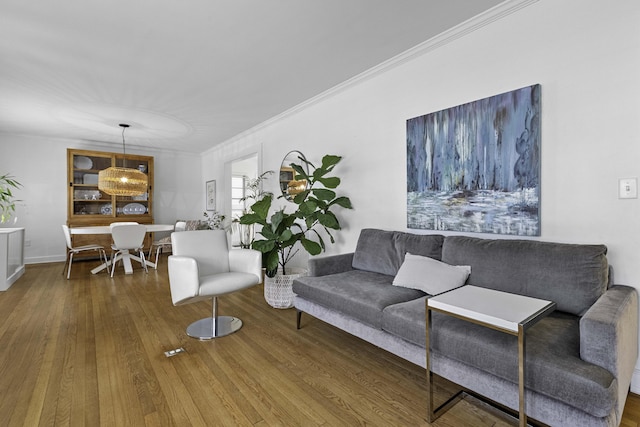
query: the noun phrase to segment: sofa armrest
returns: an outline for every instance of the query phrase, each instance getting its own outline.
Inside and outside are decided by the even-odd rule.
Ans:
[[[580,321],[580,357],[584,360],[604,368],[613,374],[621,384],[630,381],[638,356],[638,295],[635,288],[621,285],[614,285],[605,292],[584,315]]]
[[[322,276],[344,272],[353,270],[352,264],[354,253],[347,253],[345,254],[333,255],[322,257],[310,258],[308,264],[309,271],[308,276]]]

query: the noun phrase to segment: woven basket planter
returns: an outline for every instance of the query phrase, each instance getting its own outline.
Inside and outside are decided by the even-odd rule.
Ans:
[[[287,268],[288,274],[284,275],[279,272],[277,275],[271,278],[266,276],[264,278],[264,296],[267,303],[274,308],[281,309],[285,309],[293,307],[293,300],[295,296],[292,290],[292,285],[294,280],[307,274],[307,270],[302,268]]]

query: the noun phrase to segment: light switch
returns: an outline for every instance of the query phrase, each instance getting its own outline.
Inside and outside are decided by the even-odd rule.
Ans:
[[[638,198],[637,178],[627,178],[625,179],[619,179],[619,198],[623,199]]]

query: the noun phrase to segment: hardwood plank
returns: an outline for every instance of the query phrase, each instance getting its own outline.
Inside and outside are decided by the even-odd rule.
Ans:
[[[310,426],[395,425],[426,426],[424,370],[410,363],[309,316],[303,316],[303,329],[295,329],[295,310],[276,310],[265,304],[260,286],[220,298],[220,313],[243,319],[243,329],[227,337],[203,342],[186,337],[185,330],[189,323],[210,315],[211,305],[206,302],[177,307],[171,305],[165,257],[161,260],[159,269],[146,273],[134,265],[134,275],[89,274],[95,262],[76,262],[71,281],[61,274],[62,263],[28,265],[24,276],[7,291],[0,293],[0,349],[0,425],[145,425],[244,426],[299,425]],[[513,424],[505,415],[468,395],[433,424],[439,426],[504,426]],[[640,396],[630,394],[621,426],[634,427],[640,426]],[[163,351],[183,347],[187,352],[166,359]],[[440,398],[450,391],[444,388]]]
[[[53,414],[47,401],[50,385],[57,380],[58,373],[55,356],[58,344],[61,338],[59,334],[59,325],[64,304],[56,305],[50,303],[54,300],[61,300],[55,294],[56,289],[51,286],[52,281],[48,280],[45,270],[36,270],[34,279],[43,286],[42,294],[33,289],[28,289],[24,295],[27,303],[16,309],[30,314],[28,323],[18,323],[13,338],[1,348],[10,349],[12,358],[7,362],[7,369],[3,376],[13,377],[13,384],[6,389],[17,391],[12,403],[14,407],[10,425],[38,425],[41,421],[52,422]],[[4,413],[4,408],[0,408],[0,412]]]

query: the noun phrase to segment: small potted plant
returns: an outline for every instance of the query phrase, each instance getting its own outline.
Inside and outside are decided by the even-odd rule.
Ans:
[[[325,155],[320,166],[316,166],[302,157],[300,159],[308,168],[309,172],[302,165],[293,163],[290,165],[295,171],[294,181],[306,182],[306,188],[295,195],[292,201],[295,206],[294,212],[286,212],[285,208],[281,208],[271,215],[269,213],[273,200],[273,194],[266,195],[251,206],[251,211],[240,218],[240,224],[260,224],[263,228],[257,233],[263,237],[253,241],[252,248],[265,254],[265,297],[267,293],[267,280],[276,277],[288,276],[287,264],[301,247],[311,255],[318,255],[327,248],[323,236],[328,236],[331,243],[335,242],[332,232],[341,228],[339,220],[333,211],[336,207],[352,209],[352,204],[348,197],[338,195],[335,190],[341,183],[340,178],[330,175],[337,164],[341,161],[342,157],[333,155]],[[293,302],[285,299],[278,308],[289,308]]]
[[[225,229],[225,225],[224,223],[226,216],[221,214],[217,211],[214,211],[210,214],[205,211],[202,215],[206,218],[200,224],[199,229],[204,230],[214,230]]]

